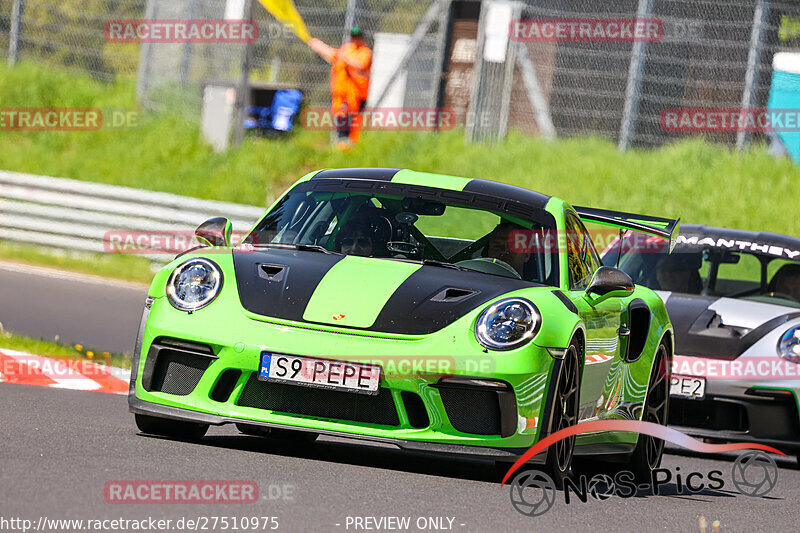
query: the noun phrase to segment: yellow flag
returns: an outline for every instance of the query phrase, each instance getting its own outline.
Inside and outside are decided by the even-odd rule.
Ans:
[[[295,7],[293,0],[259,0],[260,3],[280,22],[291,29],[300,39],[307,43],[311,38],[305,23]]]

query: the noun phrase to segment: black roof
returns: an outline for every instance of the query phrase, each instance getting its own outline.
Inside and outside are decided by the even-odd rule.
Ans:
[[[771,232],[759,232],[702,225],[682,224],[680,230],[680,236],[687,237],[697,236],[701,238],[708,237],[716,240],[721,239],[741,241],[754,243],[762,245],[777,246],[795,249],[800,249],[800,238]]]
[[[477,178],[472,179],[461,178],[468,181],[462,192],[467,193],[476,193],[500,199],[513,200],[534,208],[543,209],[551,198],[550,196],[521,187],[500,182]],[[313,176],[311,180],[330,179],[391,181],[401,169],[393,168],[341,168],[322,170]]]

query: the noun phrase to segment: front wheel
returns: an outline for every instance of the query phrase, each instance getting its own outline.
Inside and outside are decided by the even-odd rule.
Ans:
[[[577,423],[579,410],[580,370],[580,357],[581,349],[577,342],[573,340],[566,352],[561,364],[551,410],[550,435]],[[545,467],[545,472],[550,475],[557,486],[561,488],[564,479],[568,476],[572,463],[576,437],[572,436],[558,441],[548,449]]]
[[[175,439],[190,441],[195,441],[201,439],[207,432],[210,425],[149,416],[136,413],[135,418],[136,424],[140,431],[150,434],[162,436]]]

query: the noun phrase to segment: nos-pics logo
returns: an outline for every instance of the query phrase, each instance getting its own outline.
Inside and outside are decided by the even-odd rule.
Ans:
[[[719,444],[715,445],[701,442],[673,429],[649,422],[615,420],[590,422],[563,429],[547,437],[528,450],[509,470],[503,480],[504,485],[525,462],[557,441],[577,434],[598,431],[631,431],[653,436],[690,450],[702,453],[715,453],[738,450],[747,450],[736,458],[731,468],[730,479],[737,491],[748,497],[764,497],[777,485],[778,473],[777,463],[764,451],[785,455],[780,451],[768,446],[752,443]],[[648,491],[654,495],[659,495],[662,486],[674,480],[676,491],[680,493],[722,489],[726,484],[721,471],[679,473],[680,469],[676,467],[675,472],[662,468],[653,470],[649,482],[639,480],[638,485],[632,472],[621,470],[613,474],[599,474],[587,479],[586,476],[565,479],[562,489],[564,502],[568,504],[576,498],[585,504],[590,497],[599,500],[605,500],[613,496],[625,498],[632,497],[639,491]],[[512,506],[522,514],[533,517],[543,515],[555,504],[558,490],[552,478],[545,473],[535,470],[527,470],[514,477],[510,485],[510,498]]]

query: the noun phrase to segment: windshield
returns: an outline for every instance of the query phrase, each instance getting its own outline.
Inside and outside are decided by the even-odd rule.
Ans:
[[[310,181],[296,186],[273,208],[243,242],[259,247],[275,247],[296,246],[307,250],[312,246],[321,251],[393,260],[415,261],[450,268],[458,268],[550,285],[557,285],[557,254],[548,252],[522,253],[511,242],[517,231],[524,231],[528,242],[542,240],[552,226],[500,212],[482,209],[464,202],[431,200],[409,195],[380,193],[322,190]],[[542,210],[542,220],[553,220],[552,216]],[[448,191],[441,191],[445,197]]]
[[[736,249],[682,244],[677,245],[672,254],[666,254],[666,246],[652,246],[650,242],[657,239],[647,236],[648,245],[643,247],[624,246],[625,251],[620,261],[620,268],[630,275],[634,282],[654,289],[688,294],[745,299],[780,305],[800,308],[800,263],[781,257]],[[618,247],[603,255],[604,265],[616,266]],[[625,237],[626,241],[632,237],[630,233]],[[769,246],[757,247],[766,250]]]

